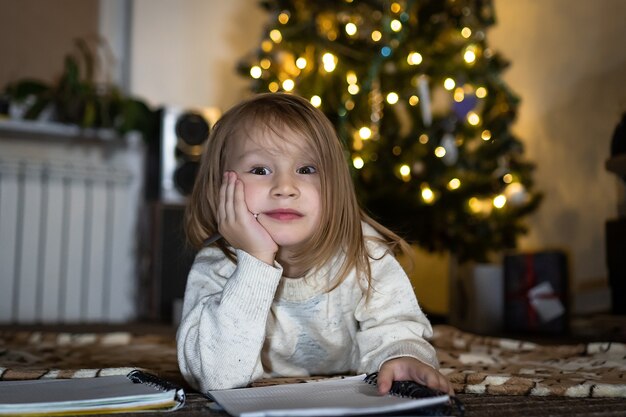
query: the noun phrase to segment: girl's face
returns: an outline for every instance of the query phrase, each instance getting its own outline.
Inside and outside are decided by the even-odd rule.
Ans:
[[[294,144],[303,142],[301,134],[285,128],[280,136],[267,127],[236,138],[229,151],[226,163],[226,170],[235,171],[243,183],[246,202],[250,212],[262,215],[259,220],[279,247],[284,250],[294,249],[311,238],[319,226],[321,217],[321,183],[318,168],[314,162],[310,152]]]

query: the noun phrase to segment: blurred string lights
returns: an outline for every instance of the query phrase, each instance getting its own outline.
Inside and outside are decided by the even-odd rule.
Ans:
[[[362,203],[376,216],[431,250],[453,250],[462,259],[484,259],[489,251],[515,246],[516,236],[525,231],[521,219],[537,207],[541,196],[532,190],[532,165],[522,160],[522,143],[509,131],[519,101],[499,77],[507,63],[487,46],[485,31],[495,20],[490,0],[412,0],[396,1],[354,0],[268,0],[261,3],[271,14],[270,23],[257,51],[241,61],[239,71],[252,78],[252,90],[258,92],[291,92],[307,98],[330,118],[350,152],[355,181]]]

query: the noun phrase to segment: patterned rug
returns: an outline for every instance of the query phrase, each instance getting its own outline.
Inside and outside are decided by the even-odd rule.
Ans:
[[[440,325],[435,327],[433,343],[437,349],[442,371],[450,380],[458,393],[477,394],[588,397],[626,397],[626,345],[622,343],[588,343],[572,345],[544,345],[518,340],[480,336],[460,331],[452,327]]]
[[[621,343],[593,343],[570,345],[543,345],[517,340],[480,336],[443,325],[437,325],[433,342],[437,349],[443,372],[452,382],[457,393],[474,394],[582,397],[626,397],[626,345]],[[0,331],[0,380],[19,380],[24,379],[89,377],[113,374],[125,374],[135,368],[143,369],[185,386],[177,367],[174,334],[143,335],[126,332],[100,333],[72,333],[29,331]]]
[[[179,372],[177,364],[175,340],[173,335],[139,335],[128,332],[94,333],[76,333],[29,331],[0,331],[0,380],[15,380],[49,378],[66,378],[89,377],[117,374],[126,374],[133,369],[142,369],[150,371],[172,381],[180,384],[184,382]]]

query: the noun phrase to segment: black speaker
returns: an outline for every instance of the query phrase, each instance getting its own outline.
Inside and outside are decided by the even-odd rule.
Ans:
[[[183,227],[184,213],[188,195],[191,193],[199,165],[199,161],[212,127],[220,116],[220,112],[215,108],[194,109],[188,108],[165,107],[159,110],[159,137],[149,142],[146,167],[146,197],[149,208],[150,215],[142,221],[142,235],[140,247],[142,260],[141,264],[140,307],[144,318],[170,323],[177,319],[176,314],[179,300],[183,298],[187,277],[195,255],[194,251],[187,245]]]
[[[199,165],[199,161],[211,128],[220,116],[219,110],[215,108],[190,108],[184,109],[172,107],[166,107],[161,111],[161,116],[160,165],[160,180],[159,199],[164,202],[177,203],[184,203],[185,197],[191,193]]]
[[[195,256],[195,251],[187,245],[184,230],[184,205],[158,202],[153,202],[150,207],[151,223],[148,233],[144,237],[146,257],[148,261],[142,273],[143,282],[140,295],[143,299],[141,303],[143,318],[163,322],[171,323],[177,319],[176,315],[177,309],[181,307],[188,275]]]

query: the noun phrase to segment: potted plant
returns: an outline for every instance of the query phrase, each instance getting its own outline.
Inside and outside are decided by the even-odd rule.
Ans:
[[[106,49],[106,43],[100,39],[93,41],[79,37],[75,42],[75,50],[65,56],[63,70],[57,81],[50,84],[36,79],[23,79],[10,83],[5,87],[4,94],[11,104],[22,106],[22,118],[29,120],[49,119],[51,121],[79,126],[83,128],[104,129],[112,129],[118,134],[122,135],[131,131],[140,131],[147,142],[153,137],[158,125],[158,115],[142,100],[124,94],[118,86],[109,82],[97,82],[96,77],[98,70],[106,70],[105,65],[97,59],[99,49]]]

